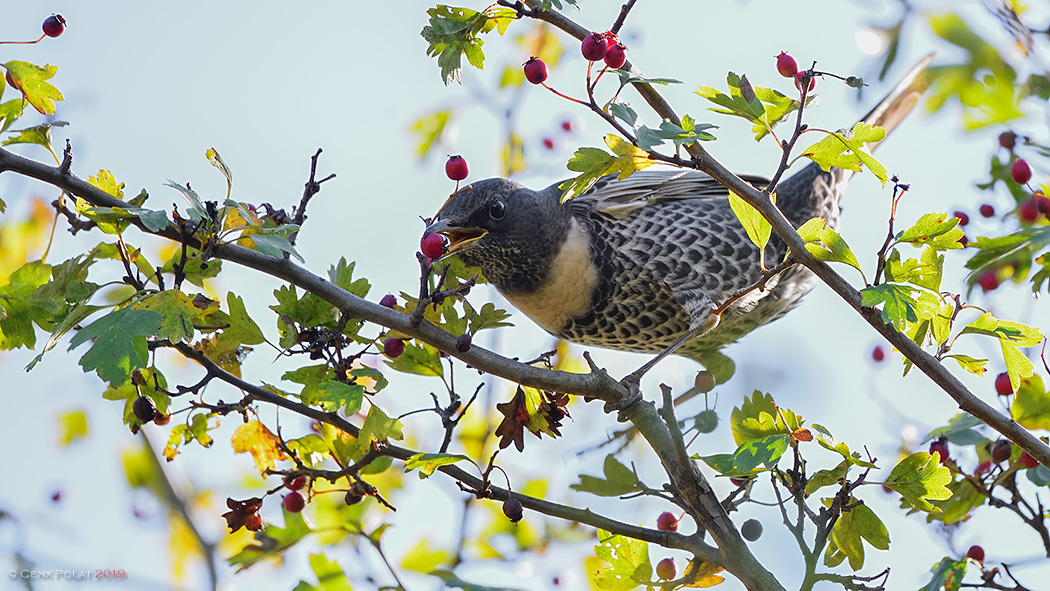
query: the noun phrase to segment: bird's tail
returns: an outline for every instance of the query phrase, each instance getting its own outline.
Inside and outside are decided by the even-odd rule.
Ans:
[[[833,168],[828,172],[823,172],[816,163],[812,163],[779,184],[776,190],[778,207],[796,227],[814,217],[820,217],[827,220],[833,226],[837,225],[839,210],[839,200],[854,172],[850,170]],[[873,109],[859,121],[885,128],[887,137],[916,105],[929,85],[927,70],[934,57],[931,53],[917,63]],[[867,150],[874,150],[885,138],[881,141],[866,143]]]

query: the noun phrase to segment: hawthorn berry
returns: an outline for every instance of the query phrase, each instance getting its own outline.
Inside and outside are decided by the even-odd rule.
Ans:
[[[64,498],[64,494],[62,490],[57,490],[52,494],[50,498],[53,503],[57,503],[61,502]]]
[[[664,511],[657,517],[657,529],[661,531],[677,531],[679,522],[677,518],[672,513]]]
[[[1032,197],[1037,207],[1037,210],[1042,214],[1046,216],[1050,217],[1050,198],[1041,194],[1037,194]]]
[[[440,234],[432,233],[428,233],[421,238],[420,247],[421,252],[426,256],[432,259],[436,259],[445,255],[445,240]]]
[[[992,461],[998,464],[1003,462],[1009,460],[1012,450],[1012,446],[1008,440],[999,440],[993,445],[991,452]]]
[[[523,518],[523,507],[520,501],[514,497],[510,497],[503,503],[502,508],[503,511],[506,516],[511,522],[516,523]]]
[[[988,270],[981,274],[978,279],[978,283],[984,292],[994,291],[999,286],[1000,282],[997,274],[995,270]]]
[[[655,569],[655,572],[658,577],[663,580],[671,580],[675,578],[677,574],[677,568],[672,558],[665,558],[659,561]]]
[[[383,351],[386,356],[393,359],[399,357],[404,351],[405,347],[404,342],[400,339],[391,337],[384,340],[383,343]]]
[[[785,78],[794,78],[798,73],[798,67],[795,59],[783,51],[777,56],[776,67],[778,72]]]
[[[1019,215],[1022,220],[1026,222],[1033,222],[1037,220],[1040,214],[1038,205],[1034,199],[1029,199],[1023,202],[1022,202],[1019,208]]]
[[[561,122],[561,127],[563,131],[569,132],[573,131],[573,124],[571,120],[565,120]]]
[[[543,139],[543,143],[544,147],[550,150],[554,149],[555,145],[553,140],[548,137]]]
[[[621,68],[626,63],[626,57],[625,53],[626,47],[621,43],[616,43],[609,46],[605,56],[604,60],[608,67],[615,69]]]
[[[698,413],[694,419],[694,427],[699,433],[708,434],[712,432],[716,429],[718,422],[718,417],[715,411],[711,409],[708,409]]]
[[[958,226],[965,226],[969,224],[969,215],[962,211],[955,211],[952,215],[960,220],[959,221]]]
[[[469,168],[466,160],[460,155],[451,155],[448,159],[445,165],[445,169],[447,177],[454,181],[460,181],[466,178],[469,173]]]
[[[730,481],[733,485],[737,487],[741,487],[745,485],[747,483],[748,479],[744,479],[731,477]]]
[[[710,392],[715,387],[716,383],[715,378],[711,372],[705,370],[697,373],[696,377],[694,379],[694,387],[702,393]]]
[[[986,473],[990,471],[992,466],[992,460],[986,460],[979,463],[974,470],[974,474],[978,475]]]
[[[301,512],[305,505],[305,500],[300,493],[293,491],[283,497],[283,505],[286,510],[293,513]]]
[[[163,413],[157,412],[154,417],[153,421],[155,425],[161,426],[165,425],[169,423],[171,419],[171,415]]]
[[[1026,451],[1023,451],[1021,455],[1020,462],[1023,467],[1027,469],[1036,468],[1040,463]]]
[[[154,403],[149,397],[144,396],[140,396],[133,402],[132,409],[134,414],[141,422],[145,423],[151,421],[155,418],[157,412]]]
[[[456,348],[460,353],[464,353],[468,351],[471,347],[472,341],[471,335],[468,333],[464,333],[458,337],[455,344]]]
[[[763,532],[763,527],[760,521],[756,519],[749,519],[742,524],[740,530],[742,537],[746,540],[752,542],[757,541],[761,536]]]
[[[283,478],[283,485],[288,489],[292,491],[298,491],[304,488],[306,484],[307,478],[305,475],[294,476],[288,475]]]
[[[531,83],[537,85],[543,83],[548,77],[548,69],[546,63],[533,55],[523,66],[525,77]]]
[[[985,556],[985,550],[979,545],[972,545],[967,552],[967,558],[971,559],[979,563],[983,564]]]
[[[943,463],[950,458],[948,447],[946,442],[943,438],[931,442],[929,449],[930,455],[937,454],[940,463]]]
[[[1030,166],[1024,159],[1020,159],[1011,164],[1011,175],[1014,181],[1019,184],[1026,184],[1032,178],[1032,171]]]
[[[994,384],[997,394],[1001,396],[1006,396],[1013,393],[1013,389],[1010,378],[1007,372],[1003,372],[996,376]]]
[[[392,294],[389,293],[382,297],[379,303],[381,306],[393,309],[397,303],[396,297]]]
[[[802,82],[808,72],[798,72],[794,77],[794,81],[796,88],[801,91],[802,87]],[[811,92],[814,90],[816,83],[816,76],[811,76],[808,87],[807,92]]]
[[[982,216],[986,218],[992,218],[995,214],[995,210],[993,206],[989,204],[982,204],[979,208],[979,212]]]
[[[604,36],[601,33],[593,32],[584,38],[581,44],[581,54],[589,61],[595,61],[602,60],[605,56],[609,48],[608,43]]]
[[[882,346],[876,346],[872,352],[872,359],[876,362],[882,362],[885,358],[885,351]]]
[[[1015,146],[1016,142],[1017,136],[1014,132],[1010,131],[1002,132],[998,137],[998,142],[1000,146],[1008,150],[1013,150]]]
[[[53,14],[42,22],[42,29],[44,34],[53,38],[60,36],[64,31],[66,27],[66,21],[60,14]]]

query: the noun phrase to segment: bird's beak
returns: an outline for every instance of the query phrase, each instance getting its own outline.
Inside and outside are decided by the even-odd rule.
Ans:
[[[450,242],[446,253],[451,254],[463,250],[475,241],[481,238],[487,234],[487,230],[480,228],[469,228],[453,227],[443,220],[439,220],[426,228],[425,233],[438,233],[448,237]]]

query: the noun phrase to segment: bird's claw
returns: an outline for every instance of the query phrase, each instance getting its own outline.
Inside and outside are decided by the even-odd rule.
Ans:
[[[621,413],[642,400],[642,395],[640,389],[640,381],[642,376],[637,371],[622,379],[619,383],[626,391],[626,394],[619,399],[615,401],[606,402],[603,408],[605,412],[610,414],[614,412]],[[627,420],[621,415],[617,418],[621,422]]]

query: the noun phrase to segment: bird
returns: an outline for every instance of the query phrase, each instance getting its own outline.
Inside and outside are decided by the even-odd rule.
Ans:
[[[560,181],[536,192],[508,178],[491,178],[471,183],[448,198],[424,232],[440,234],[448,240],[446,255],[455,254],[475,268],[515,307],[554,337],[585,345],[625,351],[659,354],[645,369],[670,352],[722,370],[728,360],[719,350],[795,308],[817,282],[812,272],[800,265],[790,266],[716,315],[715,309],[731,296],[763,279],[763,261],[783,261],[788,247],[774,234],[762,253],[750,239],[730,207],[727,189],[707,174],[687,168],[649,169],[619,179],[616,174],[602,177],[585,193],[564,201]],[[838,225],[841,199],[854,171],[836,168],[825,171],[811,162],[776,186],[776,205],[796,229],[811,218],[822,218],[832,229]],[[912,69],[861,121],[892,131],[916,104],[927,86],[925,71],[933,56],[929,56]],[[743,174],[741,178],[759,189],[765,189],[770,179]],[[644,371],[631,374],[637,380]]]

